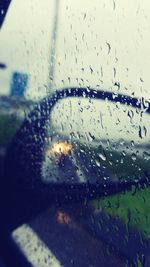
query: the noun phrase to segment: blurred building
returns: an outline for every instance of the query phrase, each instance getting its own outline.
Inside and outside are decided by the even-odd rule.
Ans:
[[[28,75],[23,73],[15,72],[13,74],[11,83],[10,88],[10,95],[13,96],[24,97],[25,93],[28,83]]]

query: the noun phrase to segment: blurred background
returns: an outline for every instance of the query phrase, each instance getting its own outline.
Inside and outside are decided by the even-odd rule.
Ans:
[[[25,2],[17,0],[13,0],[10,4],[6,18],[0,33],[0,60],[1,64],[0,75],[0,91],[1,95],[17,94],[20,95],[24,94],[25,98],[35,101],[56,88],[60,88],[68,86],[88,86],[98,89],[106,89],[114,92],[118,91],[129,95],[143,96],[149,100],[149,72],[150,66],[149,43],[150,39],[149,35],[150,19],[149,15],[150,9],[150,4],[148,1],[136,0],[123,2],[111,0],[102,1],[94,0],[83,0],[82,2],[78,0],[47,0],[43,1],[33,0],[26,0]],[[14,89],[14,80],[17,88],[18,87],[19,79],[22,84],[22,88],[18,89]]]

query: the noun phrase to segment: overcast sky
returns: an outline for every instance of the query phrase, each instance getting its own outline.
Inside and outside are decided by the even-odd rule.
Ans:
[[[144,96],[149,99],[150,69],[150,36],[149,32],[150,26],[150,2],[147,0],[126,0],[122,1],[106,0],[60,0],[58,15],[58,23],[57,42],[55,60],[55,67],[54,88],[69,86],[91,86],[95,88],[108,90],[119,91],[129,95],[135,93],[136,96]],[[55,0],[12,0],[5,22],[0,33],[0,61],[6,63],[9,69],[0,71],[0,92],[4,94],[8,92],[10,78],[13,71],[19,71],[29,74],[29,84],[26,97],[35,99],[43,96],[52,89],[48,87],[49,83],[48,77],[50,66],[51,37],[52,33],[55,3]],[[120,89],[113,84],[120,83]]]

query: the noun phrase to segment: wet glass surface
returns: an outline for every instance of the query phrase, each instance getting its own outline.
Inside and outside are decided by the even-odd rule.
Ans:
[[[20,189],[27,185],[34,190],[39,181],[46,186],[50,184],[66,185],[85,184],[100,184],[107,185],[127,181],[136,182],[138,186],[133,186],[131,191],[88,201],[72,207],[70,203],[63,208],[58,209],[54,204],[48,202],[48,211],[38,216],[33,220],[26,219],[25,223],[29,223],[16,230],[13,237],[18,247],[28,256],[26,248],[29,252],[33,266],[72,266],[85,266],[95,267],[100,265],[109,266],[130,266],[127,259],[132,258],[138,266],[149,267],[150,214],[150,190],[146,183],[138,185],[139,179],[143,178],[148,180],[150,175],[150,154],[149,93],[149,81],[150,58],[149,51],[150,5],[148,1],[137,0],[122,2],[111,0],[82,0],[58,0],[50,1],[28,0],[24,1],[12,0],[0,32],[0,176],[3,177],[3,165],[8,148],[14,136],[24,119],[27,118],[26,126],[22,132],[25,137],[20,139],[19,156],[22,170],[30,171],[25,180],[20,182]],[[103,101],[90,98],[72,98],[60,100],[55,106],[45,126],[43,126],[47,112],[43,113],[43,121],[37,122],[40,117],[40,108],[36,110],[35,118],[27,117],[36,102],[62,89],[71,87],[80,88],[86,88],[89,92],[93,89],[97,92],[102,91],[112,93],[114,101],[119,94],[138,99],[137,106],[122,104],[118,101],[110,102],[107,96]],[[8,184],[8,191],[11,196],[12,185],[18,186],[12,171],[12,178]],[[22,213],[28,210],[32,193],[28,197],[27,206],[23,203]],[[0,5],[0,18],[4,17],[5,11]]]

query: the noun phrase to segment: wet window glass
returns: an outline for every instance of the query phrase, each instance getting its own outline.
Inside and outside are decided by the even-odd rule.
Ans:
[[[136,0],[123,2],[112,0],[70,0],[40,0],[13,1],[3,1],[0,5],[0,175],[2,179],[0,206],[3,218],[0,233],[5,233],[0,246],[3,247],[4,240],[11,236],[13,246],[20,249],[23,261],[28,261],[34,266],[130,266],[134,265],[146,267],[150,265],[149,251],[150,247],[150,206],[149,202],[150,194],[150,111],[149,82],[150,55],[149,51],[150,5],[148,1]],[[10,246],[6,241],[6,250]],[[2,257],[8,263],[3,252]],[[19,260],[17,255],[14,261]]]

